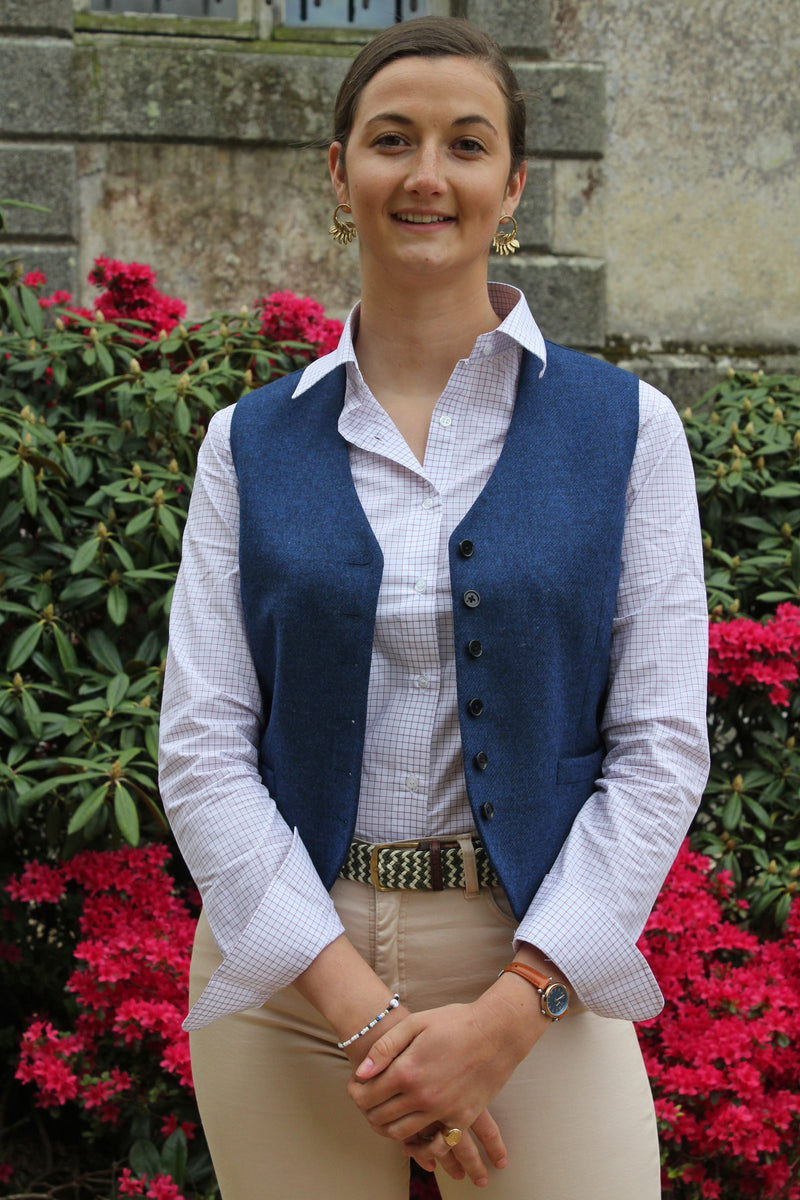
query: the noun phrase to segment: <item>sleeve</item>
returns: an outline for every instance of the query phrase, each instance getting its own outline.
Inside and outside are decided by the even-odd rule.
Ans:
[[[238,488],[228,440],[232,408],[214,415],[200,452],[170,619],[170,639],[160,726],[159,783],[167,814],[182,854],[202,896],[205,911],[223,960],[185,1022],[186,1029],[198,1029],[218,1016],[261,1004],[275,991],[294,980],[344,928],[298,834],[287,826],[258,773],[258,746],[263,723],[258,682],[246,639],[239,589],[238,534]]]
[[[701,798],[709,767],[706,713],[708,622],[698,511],[692,465],[680,419],[668,399],[644,382],[640,384],[640,429],[628,485],[620,583],[613,626],[609,689],[602,727],[607,752],[595,791],[580,811],[558,857],[516,930],[515,945],[525,942],[536,946],[564,971],[580,1000],[591,1010],[609,1017],[639,1020],[657,1015],[663,1003],[660,990],[636,943]]]

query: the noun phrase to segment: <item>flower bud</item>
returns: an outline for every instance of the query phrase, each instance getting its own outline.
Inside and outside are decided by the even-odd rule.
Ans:
[[[60,333],[64,332],[65,326],[63,321],[60,317],[56,317],[54,324],[56,331]]]
[[[782,526],[780,531],[783,538],[787,540],[791,539],[792,535],[792,528],[788,522],[784,522]]]
[[[18,285],[21,281],[25,272],[24,271],[24,265],[21,263],[17,263],[13,269],[11,276],[11,285],[14,286]]]
[[[37,343],[35,338],[30,338],[28,345],[28,352],[30,356],[35,355],[37,350]]]
[[[101,325],[105,323],[105,317],[101,310],[97,309],[94,312],[93,317],[94,321],[97,325]]]
[[[735,378],[735,372],[733,368],[729,366],[727,370],[727,376],[729,380]]]
[[[158,488],[154,494],[152,498],[152,503],[154,507],[160,506],[164,501],[164,493],[162,488]]]
[[[738,613],[740,606],[740,602],[737,597],[730,605],[728,609],[728,615],[735,615]]]
[[[52,603],[48,603],[45,607],[42,612],[42,616],[46,622],[52,622],[54,618],[54,608]]]
[[[188,373],[184,372],[177,381],[176,388],[179,396],[183,396],[191,388],[191,380]]]
[[[90,328],[89,333],[90,340],[95,346],[99,340],[99,336],[96,328],[94,326]]]
[[[774,859],[769,861],[769,863],[766,869],[768,874],[773,875],[777,873],[777,865]]]
[[[756,461],[756,465],[758,470],[763,470],[765,467],[765,460],[763,456],[759,456]]]
[[[745,427],[744,432],[746,436],[751,437],[753,436],[755,431],[753,421],[749,421]]]
[[[178,324],[178,332],[181,338],[185,339],[188,335],[188,332],[186,328],[183,324]]]
[[[132,357],[129,363],[129,373],[135,376],[141,375],[141,369],[140,365],[138,361],[135,357]]]
[[[23,680],[21,674],[16,671],[12,679],[12,686],[15,691],[18,692],[22,691],[23,687]]]
[[[691,420],[693,415],[691,407],[687,406],[682,412],[682,416],[684,420]]]
[[[724,478],[727,473],[727,469],[723,463],[719,463],[716,470],[715,474],[717,478]]]
[[[723,608],[722,604],[717,604],[712,610],[712,614],[714,617],[721,618],[723,614]]]
[[[703,548],[707,553],[712,547],[712,539],[710,535],[706,534],[703,538]]]
[[[794,735],[790,735],[787,739],[785,744],[787,749],[793,750],[796,744],[796,739]]]
[[[712,411],[710,418],[710,423],[715,424],[721,424],[721,419],[719,415],[716,411]]]
[[[752,403],[749,398],[750,397],[745,397],[742,402],[741,408],[742,412],[746,415],[750,413],[752,409]]]
[[[176,458],[172,458],[168,466],[168,472],[174,474],[178,474],[179,468]]]
[[[796,431],[793,440],[793,445],[796,449],[800,449],[800,429]]]
[[[218,335],[223,338],[227,338],[229,335],[229,328],[226,322],[223,321],[220,326],[218,331]]]
[[[736,793],[741,793],[743,790],[743,778],[741,774],[737,774],[732,781],[731,786],[732,791]]]
[[[252,387],[253,379],[252,370],[248,368],[244,374],[244,382],[248,387]]]
[[[152,703],[150,695],[145,695],[140,702],[139,706],[145,708],[150,708]]]
[[[199,373],[204,374],[208,372],[210,368],[209,363],[207,358],[203,358],[200,362],[199,367]]]
[[[159,331],[157,341],[162,342],[167,339],[167,335],[166,330],[162,328]]]
[[[239,311],[239,317],[243,320],[247,319],[250,314],[250,311],[247,305],[243,304]]]
[[[109,537],[108,529],[102,521],[97,524],[97,537],[102,541],[107,541]]]
[[[776,407],[772,418],[772,422],[779,425],[784,423],[784,415],[783,411],[780,407]]]

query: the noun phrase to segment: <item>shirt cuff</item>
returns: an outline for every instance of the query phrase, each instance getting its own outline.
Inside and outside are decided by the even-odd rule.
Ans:
[[[656,1016],[663,1007],[663,996],[647,962],[630,936],[611,913],[599,906],[597,900],[548,874],[514,935],[515,953],[523,942],[534,946],[548,957],[565,975],[580,1001],[590,1010],[604,1017],[638,1021]]]
[[[262,1006],[273,993],[291,984],[344,929],[329,895],[325,890],[298,833],[295,828],[291,847],[278,872],[270,883],[255,912],[227,956],[215,972],[183,1023],[184,1030],[191,1031],[204,1027],[216,1019],[245,1009]],[[308,920],[313,907],[313,921]]]

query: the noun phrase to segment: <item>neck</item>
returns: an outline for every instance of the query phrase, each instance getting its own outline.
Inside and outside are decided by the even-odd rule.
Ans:
[[[479,279],[471,287],[446,285],[427,279],[412,280],[403,288],[392,287],[379,280],[364,280],[356,348],[360,367],[366,378],[370,375],[392,378],[397,385],[417,387],[428,384],[441,393],[458,360],[468,357],[478,336],[498,326],[500,321],[491,306],[484,269]]]

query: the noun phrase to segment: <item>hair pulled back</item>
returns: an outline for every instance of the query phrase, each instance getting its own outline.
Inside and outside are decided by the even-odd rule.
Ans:
[[[335,102],[333,140],[340,142],[345,151],[362,92],[371,79],[384,67],[398,59],[411,56],[434,57],[455,56],[475,61],[484,67],[494,78],[505,99],[511,157],[511,175],[517,171],[525,158],[525,138],[526,114],[525,102],[512,68],[501,49],[491,38],[464,19],[432,16],[412,19],[395,25],[382,32],[357,55],[341,85]]]

